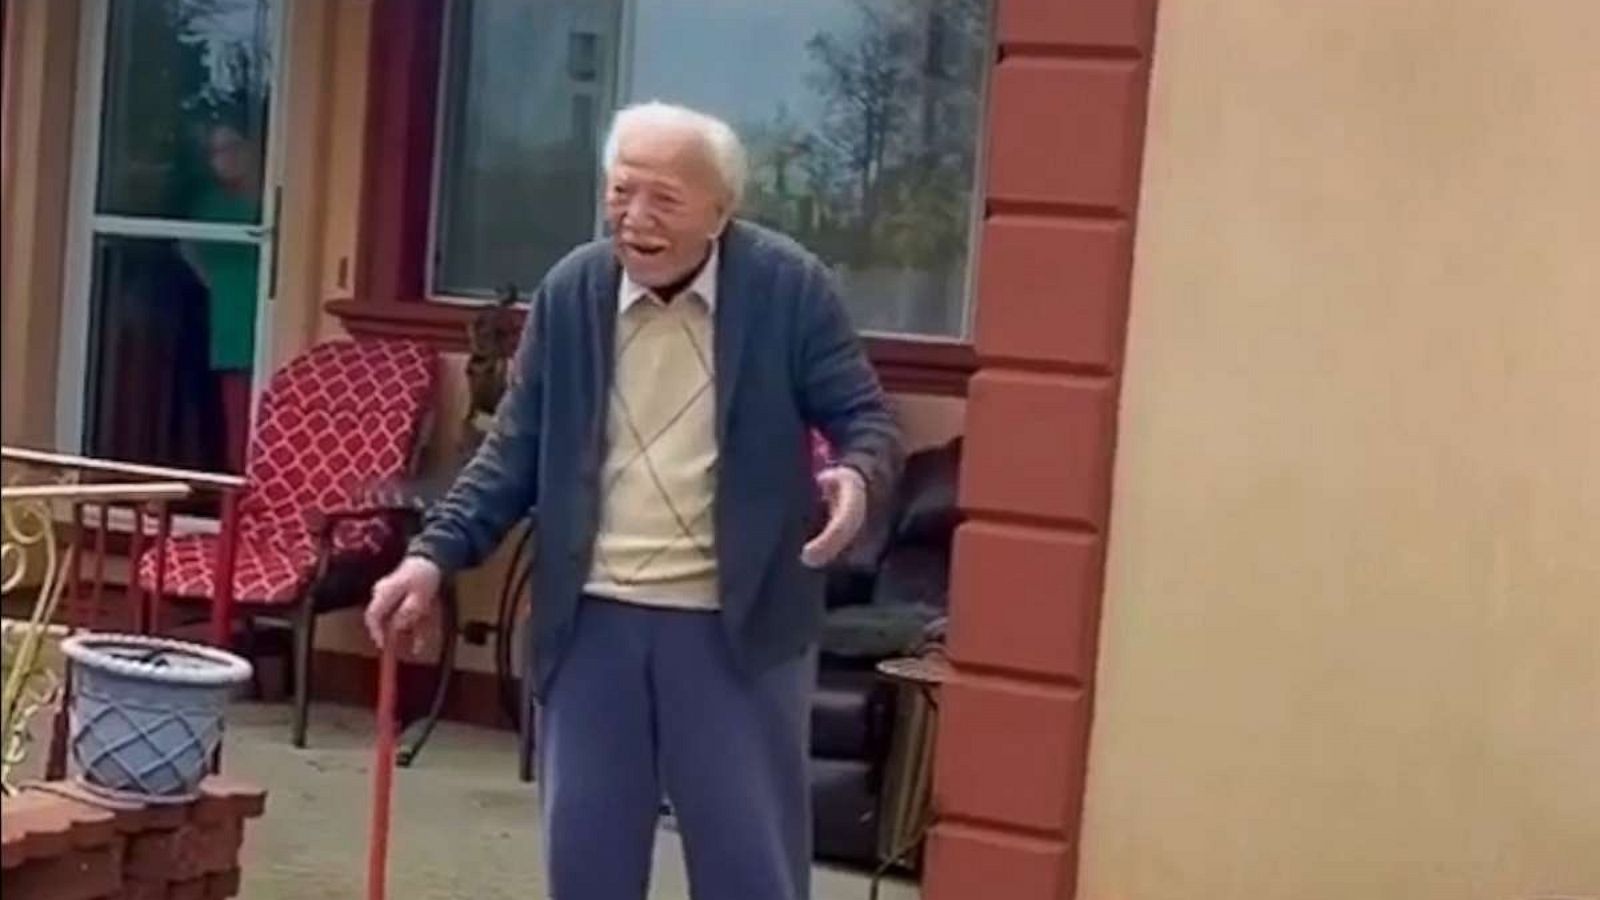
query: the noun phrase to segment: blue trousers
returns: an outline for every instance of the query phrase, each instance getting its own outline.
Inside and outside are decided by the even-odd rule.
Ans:
[[[554,900],[643,900],[647,894],[658,815],[663,796],[669,799],[680,828],[693,900],[806,900],[810,893],[811,817],[807,769],[810,696],[816,682],[814,653],[749,678],[735,671],[718,614],[657,609],[589,598],[580,606],[573,640],[545,692],[540,711],[539,760],[549,882]]]

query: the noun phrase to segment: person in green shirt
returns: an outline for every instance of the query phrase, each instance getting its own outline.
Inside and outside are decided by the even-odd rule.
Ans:
[[[209,293],[209,358],[221,401],[227,466],[234,471],[244,471],[248,434],[258,292],[259,244],[197,240],[188,244],[187,254]],[[191,218],[201,222],[258,223],[260,215],[260,157],[256,147],[236,126],[220,122],[207,128],[204,141],[210,176],[191,207]]]

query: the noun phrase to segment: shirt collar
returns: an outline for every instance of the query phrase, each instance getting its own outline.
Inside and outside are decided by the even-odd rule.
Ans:
[[[697,295],[709,310],[714,310],[716,305],[717,281],[717,272],[719,260],[720,241],[712,240],[710,255],[695,278],[683,293]],[[650,288],[633,281],[624,269],[619,290],[619,314],[627,312],[634,304],[651,294]]]

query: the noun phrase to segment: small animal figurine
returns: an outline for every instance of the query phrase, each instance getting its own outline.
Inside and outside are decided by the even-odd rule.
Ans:
[[[462,447],[463,455],[470,457],[492,427],[494,414],[508,383],[510,365],[518,344],[522,319],[514,307],[521,298],[515,283],[508,283],[499,290],[492,305],[487,306],[472,319],[468,326],[469,356],[465,366],[469,401],[463,425]]]

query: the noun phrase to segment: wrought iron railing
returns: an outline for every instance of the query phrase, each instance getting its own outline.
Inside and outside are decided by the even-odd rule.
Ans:
[[[27,760],[33,721],[41,709],[58,708],[45,775],[56,778],[64,766],[63,740],[65,725],[59,702],[69,683],[55,645],[84,619],[86,597],[90,609],[106,602],[107,526],[112,508],[132,508],[138,533],[151,513],[165,523],[167,504],[191,495],[190,486],[174,481],[83,483],[84,468],[41,465],[38,459],[16,457],[7,449],[3,458],[14,469],[0,493],[0,517],[3,521],[3,543],[0,547],[0,596],[16,608],[27,602],[27,615],[0,619],[0,635],[3,639],[3,695],[0,699],[0,790],[11,794],[13,773]],[[86,510],[99,511],[93,554],[96,563],[91,580],[86,579],[83,565]],[[25,483],[42,473],[45,483]],[[149,622],[139,615],[141,628]]]

